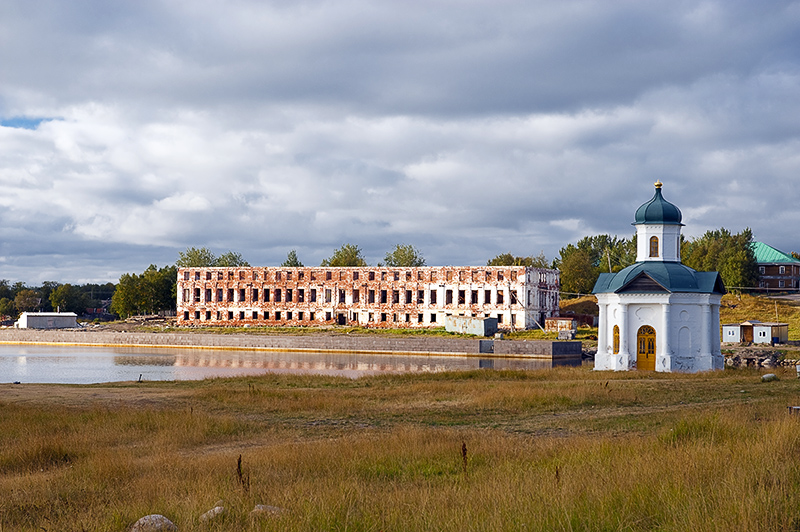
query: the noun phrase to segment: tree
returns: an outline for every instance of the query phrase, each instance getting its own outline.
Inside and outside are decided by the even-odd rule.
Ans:
[[[5,317],[16,317],[17,313],[16,309],[12,300],[6,297],[2,297],[0,300],[0,316]]]
[[[30,312],[35,310],[40,307],[41,299],[38,293],[30,289],[23,289],[18,292],[14,300],[14,304],[18,311],[23,312]]]
[[[411,245],[401,244],[397,244],[392,252],[387,252],[382,265],[389,267],[422,267],[426,265],[425,260],[420,251]]]
[[[599,274],[598,269],[593,263],[591,255],[586,251],[579,249],[570,253],[562,260],[559,268],[560,270],[561,287],[562,291],[571,294],[587,294],[591,292]]]
[[[681,250],[682,262],[688,266],[699,271],[718,271],[727,287],[756,287],[759,277],[758,266],[752,246],[752,231],[748,228],[735,235],[724,228],[708,231],[700,238],[684,241]]]
[[[70,284],[64,284],[58,286],[50,292],[49,300],[53,309],[57,309],[63,312],[68,312],[83,313],[86,307],[86,299],[83,293],[76,287]]]
[[[521,266],[541,268],[549,268],[551,267],[546,258],[543,251],[537,256],[529,256],[525,257],[515,256],[510,253],[506,253],[500,254],[487,261],[487,266]]]
[[[189,247],[183,252],[179,252],[179,257],[175,264],[178,268],[197,267],[211,267],[215,265],[216,257],[207,247],[199,248]]]
[[[140,275],[128,273],[122,275],[112,298],[111,311],[123,318],[138,314],[154,314],[161,310],[175,309],[176,303],[176,297],[177,267],[172,265],[158,269],[156,265],[151,265]]]
[[[248,267],[251,265],[246,261],[245,261],[240,253],[232,251],[228,251],[213,260],[213,266],[220,267]]]
[[[296,250],[292,249],[287,255],[287,257],[281,265],[283,267],[304,267],[303,263],[298,259],[297,255]]]
[[[367,266],[365,259],[363,257],[361,249],[357,246],[352,244],[343,244],[340,248],[336,249],[331,257],[322,261],[321,266],[326,267],[356,267]]]

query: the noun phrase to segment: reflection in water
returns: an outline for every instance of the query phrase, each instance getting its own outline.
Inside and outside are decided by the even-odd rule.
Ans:
[[[195,349],[32,346],[0,345],[0,382],[74,383],[79,384],[138,380],[140,374],[144,380],[185,380],[271,373],[309,373],[355,377],[385,373],[435,372],[484,368],[489,369],[516,369],[520,370],[545,369],[558,365],[581,365],[581,359],[558,360],[511,358],[489,358],[445,356],[357,354],[342,354],[303,352],[232,351]]]

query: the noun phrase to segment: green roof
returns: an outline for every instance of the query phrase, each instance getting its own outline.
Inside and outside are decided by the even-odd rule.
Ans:
[[[796,259],[790,255],[785,253],[762,242],[752,242],[751,246],[754,252],[756,260],[759,264],[784,263],[792,263],[799,264],[800,260]]]
[[[647,261],[633,264],[616,273],[601,273],[593,289],[593,293],[652,293],[663,292],[716,293],[725,294],[725,289],[720,276],[718,272],[698,272],[678,262],[656,261]]]
[[[635,214],[635,220],[634,225],[651,224],[681,225],[682,215],[678,207],[664,199],[661,192],[661,182],[656,184],[656,189],[653,198],[638,208]]]

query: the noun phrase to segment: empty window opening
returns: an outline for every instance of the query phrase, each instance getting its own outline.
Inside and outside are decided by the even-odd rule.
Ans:
[[[405,321],[406,323],[410,323],[410,314],[406,313],[405,316]]]
[[[374,320],[374,315],[373,313],[369,313],[368,316],[368,320],[369,322],[373,322]]]
[[[274,301],[277,302],[281,302],[281,289],[275,289],[274,292]]]
[[[395,313],[393,313],[392,317],[392,321],[395,322],[399,321],[398,320],[397,314]]]
[[[422,315],[421,313],[417,315],[417,321],[418,323],[422,323],[423,321],[423,313]]]
[[[183,301],[186,302],[190,302],[190,291],[187,287],[187,289],[184,289],[183,296]]]
[[[375,279],[375,272],[370,271],[368,275],[368,277],[370,281],[374,281]]]
[[[196,320],[200,320],[200,315],[201,315],[200,311],[195,311],[195,318]]]
[[[239,289],[239,300],[240,302],[244,302],[246,299],[246,293],[245,289]]]
[[[331,312],[326,312],[325,317],[325,321],[331,321]]]
[[[205,320],[210,321],[211,319],[211,311],[206,311],[205,316]]]
[[[252,301],[257,302],[259,299],[259,289],[255,288],[252,291]]]
[[[484,295],[484,304],[491,304],[491,290],[485,290]]]
[[[353,303],[358,303],[360,299],[360,294],[358,289],[354,289],[353,292]]]
[[[395,281],[399,281],[400,275],[398,271],[394,271],[393,274],[394,279]]]
[[[304,278],[304,272],[300,271],[302,272],[298,272],[298,278],[299,280],[303,280]]]
[[[497,274],[497,280],[500,281],[504,280],[504,274],[502,271],[498,271]]]
[[[253,272],[253,280],[259,280],[259,273],[257,272]]]
[[[380,301],[381,304],[386,304],[387,302],[387,290],[381,290],[380,297],[381,298]]]
[[[223,289],[217,289],[216,301],[220,303],[223,299]]]
[[[233,311],[228,311],[228,320],[232,320],[234,319],[234,315]]]
[[[430,316],[430,321],[431,323],[435,323],[437,321],[436,319],[437,315],[434,313],[433,312]]]
[[[305,299],[305,290],[303,289],[298,289],[298,302],[303,303]]]
[[[244,320],[245,318],[245,313],[244,311],[240,311],[239,314],[239,318],[240,320]]]
[[[332,278],[332,272],[330,271],[326,271],[326,280],[331,280]]]
[[[437,302],[437,291],[435,290],[430,290],[430,303],[431,305],[435,305]]]
[[[211,280],[212,276],[211,272],[209,271],[210,272],[206,272],[206,280]]]
[[[270,315],[269,311],[265,311],[264,314],[264,320],[268,320],[270,319]]]
[[[332,290],[330,289],[325,289],[325,301],[326,303],[330,303],[332,300]]]
[[[496,302],[499,306],[499,304],[503,304],[504,300],[504,294],[502,290],[498,290],[497,293],[497,300]]]
[[[341,303],[345,303],[346,301],[346,294],[345,290],[340,289],[339,291],[338,289],[338,302]]]
[[[381,313],[381,322],[386,322],[387,320],[387,314],[385,313]]]
[[[195,280],[200,280],[200,272],[198,271],[199,272],[195,272]]]
[[[471,304],[476,305],[478,304],[478,290],[472,290],[471,293]]]
[[[281,313],[280,311],[276,311],[275,314],[275,319],[276,321],[280,321],[281,319]]]
[[[217,311],[216,314],[216,318],[217,320],[221,320],[222,319],[222,315],[221,311]]]
[[[188,311],[184,311],[184,320],[188,321],[189,319],[189,313]]]
[[[400,298],[399,294],[399,290],[393,290],[392,293],[392,303],[395,304],[399,304],[399,300]]]
[[[256,311],[252,311],[252,318],[253,320],[257,320],[258,318],[258,312]]]
[[[189,271],[185,271],[184,274],[184,280],[190,280],[190,273]]]
[[[405,301],[406,304],[412,304],[413,300],[413,294],[411,290],[406,290],[406,294]]]
[[[317,290],[315,289],[311,289],[310,292],[310,302],[316,302],[317,300]]]
[[[373,304],[375,303],[375,290],[369,290],[368,293],[368,303]]]
[[[194,302],[200,302],[200,290],[199,288],[195,288],[194,291]]]
[[[451,289],[447,289],[445,293],[446,297],[445,300],[445,304],[448,305],[452,305],[453,301],[453,292]]]
[[[293,290],[291,289],[286,289],[285,300],[287,302],[292,302],[293,300]]]
[[[282,279],[282,275],[281,272],[277,272],[276,271],[275,276],[276,281],[280,281]]]
[[[244,280],[245,278],[245,272],[243,271],[239,271],[239,280]]]
[[[458,293],[458,304],[461,305],[465,305],[466,303],[466,291],[464,290],[459,290]]]
[[[287,321],[291,321],[293,316],[292,312],[291,311],[287,311],[286,316]]]
[[[299,321],[303,321],[304,317],[304,313],[305,312],[302,311],[298,312],[298,319]]]
[[[312,271],[310,274],[310,279],[313,280],[311,281],[316,280],[316,272]]]
[[[381,281],[385,281],[386,279],[386,273],[388,272],[381,272]]]
[[[513,305],[518,304],[518,299],[517,292],[516,290],[512,290],[510,291],[511,303]]]
[[[286,274],[286,278],[287,280],[291,280],[292,278],[292,273],[291,271],[287,271]]]
[[[217,272],[217,280],[223,280],[223,272],[221,271],[219,272]]]
[[[229,271],[228,274],[228,280],[233,280],[234,275],[232,271]]]
[[[309,320],[313,321],[315,318],[315,314],[314,312],[310,312],[309,315]]]
[[[206,289],[205,292],[205,300],[206,302],[210,302],[212,299],[212,290],[210,289]]]
[[[497,316],[498,324],[502,324],[503,322],[503,316],[502,314],[498,314]]]
[[[423,304],[424,302],[424,291],[422,290],[418,290],[417,293],[417,304]]]
[[[359,279],[359,273],[358,271],[354,271],[353,274],[353,279],[354,281]]]
[[[452,281],[453,273],[453,272],[448,270],[446,273],[446,280],[448,281]]]
[[[512,281],[516,281],[517,279],[517,275],[518,275],[516,270],[512,270],[511,273],[511,279]]]
[[[263,290],[264,302],[269,302],[270,300],[270,290],[266,288]]]

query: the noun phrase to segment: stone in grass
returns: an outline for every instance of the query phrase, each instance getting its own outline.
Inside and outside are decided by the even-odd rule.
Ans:
[[[215,507],[201,515],[199,519],[202,522],[208,522],[219,516],[223,515],[225,512],[225,508],[221,504],[217,504]]]
[[[767,374],[766,374],[762,375],[761,380],[763,382],[768,382],[780,380],[776,374],[771,373]]]
[[[152,514],[141,518],[129,528],[129,532],[176,532],[178,529],[174,523],[162,515],[158,514]]]
[[[279,507],[267,505],[257,504],[254,508],[250,513],[251,516],[258,517],[268,517],[277,516],[285,512],[285,510]]]

